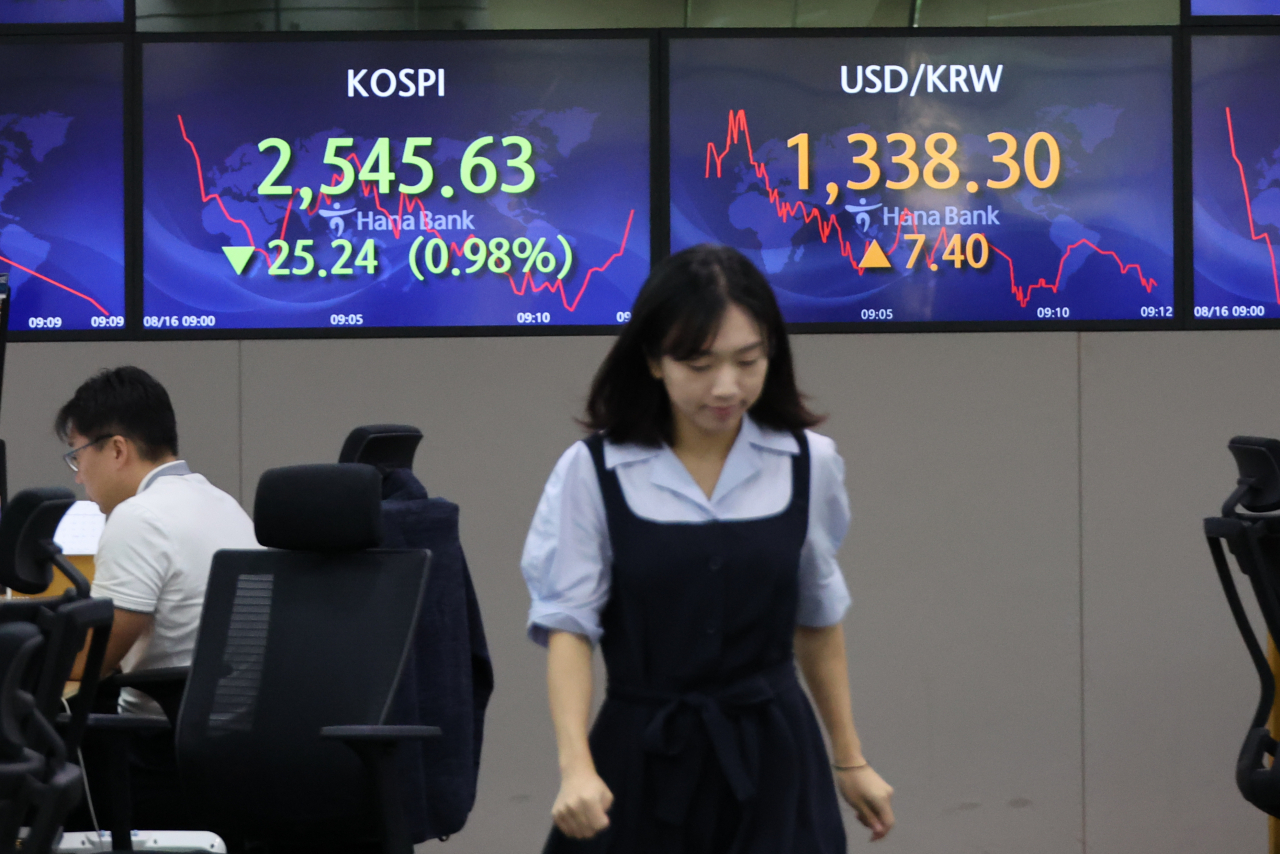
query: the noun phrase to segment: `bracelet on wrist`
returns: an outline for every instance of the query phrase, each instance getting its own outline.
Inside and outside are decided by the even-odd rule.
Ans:
[[[842,765],[834,762],[830,763],[832,768],[838,771],[845,771],[858,769],[868,767],[869,762],[865,760],[860,763],[848,765]]]

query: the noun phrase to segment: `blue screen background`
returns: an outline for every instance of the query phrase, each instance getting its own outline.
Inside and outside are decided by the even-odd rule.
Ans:
[[[1191,0],[1191,14],[1197,16],[1229,16],[1280,15],[1280,0]]]
[[[1167,37],[1020,38],[674,39],[671,46],[671,234],[673,251],[705,241],[733,244],[754,260],[771,280],[786,318],[791,322],[1123,320],[1173,316],[1173,250],[1171,43]],[[934,190],[921,179],[909,190],[888,190],[884,181],[902,180],[906,168],[889,162],[904,146],[886,144],[886,134],[905,131],[917,138],[916,164],[926,165],[925,138],[937,130],[957,137],[960,181],[948,190]],[[1023,147],[1033,132],[1050,132],[1061,151],[1061,175],[1044,191],[1022,179],[1006,191],[984,186],[1008,173],[991,159],[1006,147],[986,137],[1000,131],[1012,133]],[[921,64],[1004,67],[998,92],[927,92],[927,76],[911,98],[910,85]],[[842,90],[841,65],[853,76],[858,65],[899,65],[908,71],[907,89],[897,94],[849,94]],[[986,267],[956,269],[940,256],[956,233],[984,232],[992,248]],[[903,240],[885,211],[939,211],[939,224],[917,226],[928,239],[914,268],[907,270],[914,241]],[[854,132],[868,132],[878,140],[882,180],[865,192],[847,189],[845,180],[866,178],[868,170],[850,161],[866,149],[845,139]],[[811,189],[798,190],[797,153],[786,141],[801,132],[809,133]],[[947,207],[997,212],[998,225],[946,224]],[[856,269],[872,239],[887,253],[893,269]],[[829,182],[839,187],[838,199],[827,204]],[[758,167],[748,162],[747,129]],[[940,269],[929,270],[929,252]],[[723,157],[718,176],[714,157]]]
[[[1262,317],[1280,317],[1280,283],[1276,265],[1280,255],[1280,94],[1280,36],[1231,36],[1197,36],[1192,43],[1193,200],[1195,261],[1194,316],[1206,319]]]
[[[628,310],[649,269],[649,43],[641,40],[497,40],[489,41],[255,44],[150,44],[144,50],[144,325],[214,323],[219,328],[616,324]],[[367,181],[334,200],[319,198],[304,210],[299,190],[333,185],[335,169],[323,163],[328,138],[353,137],[358,158],[366,161],[377,137],[388,137],[397,179],[414,183],[422,173],[401,163],[404,139],[432,136],[433,146],[417,149],[432,162],[435,180],[422,196],[383,195]],[[460,160],[472,140],[521,134],[531,142],[535,183],[529,192],[471,194],[460,183]],[[369,98],[348,87],[348,69],[445,69],[446,95],[375,97],[368,74],[359,80]],[[458,256],[471,234],[482,240],[527,238],[525,254],[540,241],[555,263],[523,272],[527,259],[514,258],[511,272],[495,272]],[[279,251],[267,243],[282,236],[293,249],[298,240],[311,240],[317,269],[305,275],[270,275]],[[279,158],[276,150],[259,151],[259,141],[274,137],[288,142],[293,157],[278,183],[295,187],[294,197],[262,195],[257,190]],[[379,266],[373,274],[358,266],[348,276],[332,273],[342,256],[335,239],[350,240],[356,253],[372,238]],[[495,142],[481,151],[498,165],[499,182],[519,182],[520,172],[503,164],[518,150]],[[425,246],[437,236],[449,246],[449,267],[438,275],[426,270]],[[253,245],[257,250],[243,274],[237,274],[222,247]],[[574,256],[571,270],[559,281],[568,243]],[[296,255],[277,268],[306,269]],[[431,231],[422,229],[424,211],[431,212]],[[388,227],[392,213],[401,229]],[[444,184],[457,192],[445,199]]]
[[[119,23],[124,21],[124,0],[0,0],[0,24],[60,24],[83,23]]]
[[[9,272],[12,295],[10,330],[121,328],[124,323],[123,47],[119,44],[27,45],[0,44],[0,206],[0,272]]]

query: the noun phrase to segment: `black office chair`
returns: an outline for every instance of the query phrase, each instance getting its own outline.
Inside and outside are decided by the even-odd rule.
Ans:
[[[28,796],[32,809],[28,817],[31,830],[23,845],[24,851],[47,852],[81,793],[82,776],[79,768],[71,762],[83,736],[115,613],[110,600],[89,598],[90,585],[52,540],[58,524],[75,499],[68,489],[27,489],[14,496],[0,517],[0,583],[27,595],[40,594],[50,587],[55,567],[70,580],[72,587],[59,596],[9,600],[0,604],[0,629],[28,634],[34,629],[41,642],[32,646],[21,692],[12,701],[22,711],[27,748],[34,748],[42,757],[42,766],[31,780]],[[74,662],[92,632],[80,694],[70,703],[70,714],[62,716],[62,695]],[[11,827],[0,827],[0,846],[12,838]],[[54,732],[50,722],[61,718],[62,733]],[[23,817],[13,811],[6,818],[19,821]]]
[[[1240,473],[1236,488],[1223,505],[1221,516],[1204,519],[1206,538],[1231,611],[1257,671],[1262,693],[1237,761],[1236,783],[1244,799],[1272,816],[1280,817],[1280,765],[1275,762],[1277,742],[1267,725],[1275,700],[1275,681],[1266,655],[1261,647],[1237,591],[1223,546],[1224,542],[1252,586],[1270,636],[1280,639],[1280,516],[1273,514],[1280,509],[1280,440],[1237,435],[1228,443]]]
[[[365,850],[407,854],[412,851],[393,777],[394,752],[400,743],[440,735],[437,727],[385,725],[416,621],[431,555],[424,550],[381,550],[380,476],[368,465],[311,465],[270,470],[261,477],[255,501],[255,532],[265,550],[221,550],[214,557],[193,661],[177,724],[176,743],[179,772],[189,802],[208,828],[228,837],[262,845],[269,851],[346,852]]]
[[[38,729],[37,738],[52,748],[59,741],[47,721],[35,721],[34,699],[24,686],[28,682],[33,658],[43,643],[43,635],[33,623],[15,622],[0,625],[0,852],[7,854],[15,850],[20,830],[26,819],[41,779],[48,769],[49,757],[29,746],[29,731]],[[36,850],[35,845],[24,845],[24,850]],[[39,851],[49,850],[46,843]]]

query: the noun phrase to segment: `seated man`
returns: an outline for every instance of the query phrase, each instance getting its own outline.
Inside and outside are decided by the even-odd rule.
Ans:
[[[92,595],[114,600],[114,621],[103,665],[104,676],[119,668],[128,671],[190,664],[213,554],[220,549],[257,548],[253,522],[233,497],[219,489],[177,457],[178,446],[175,415],[166,390],[151,376],[137,367],[122,367],[101,372],[83,383],[57,414],[54,430],[71,448],[64,457],[89,496],[107,517],[96,556]],[[131,757],[136,782],[139,770],[173,773],[172,734],[150,739],[137,739]],[[120,692],[120,712],[163,715],[153,700],[128,687]],[[136,827],[159,828],[170,822],[148,814],[146,783],[134,790]],[[78,679],[83,670],[83,651],[72,676]],[[87,756],[91,782],[93,778],[93,760]]]

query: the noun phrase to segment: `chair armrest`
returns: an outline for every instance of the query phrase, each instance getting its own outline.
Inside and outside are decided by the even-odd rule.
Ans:
[[[132,687],[143,689],[148,685],[160,683],[185,683],[190,673],[190,666],[177,666],[134,671],[127,673],[116,673],[103,679],[101,684],[111,683],[119,687]]]
[[[133,671],[128,673],[116,673],[103,679],[99,685],[99,691],[110,697],[123,688],[131,688],[147,695],[158,704],[171,724],[175,725],[190,671],[190,665]]]
[[[405,740],[415,740],[438,737],[441,733],[439,727],[415,725],[337,725],[322,727],[320,732],[321,738],[336,739],[351,743],[362,743],[397,742]]]
[[[92,731],[123,732],[155,732],[170,731],[172,727],[167,719],[153,716],[122,714],[102,714],[94,713],[87,716],[87,730]],[[58,725],[66,725],[71,720],[67,713],[58,714],[57,721]]]

